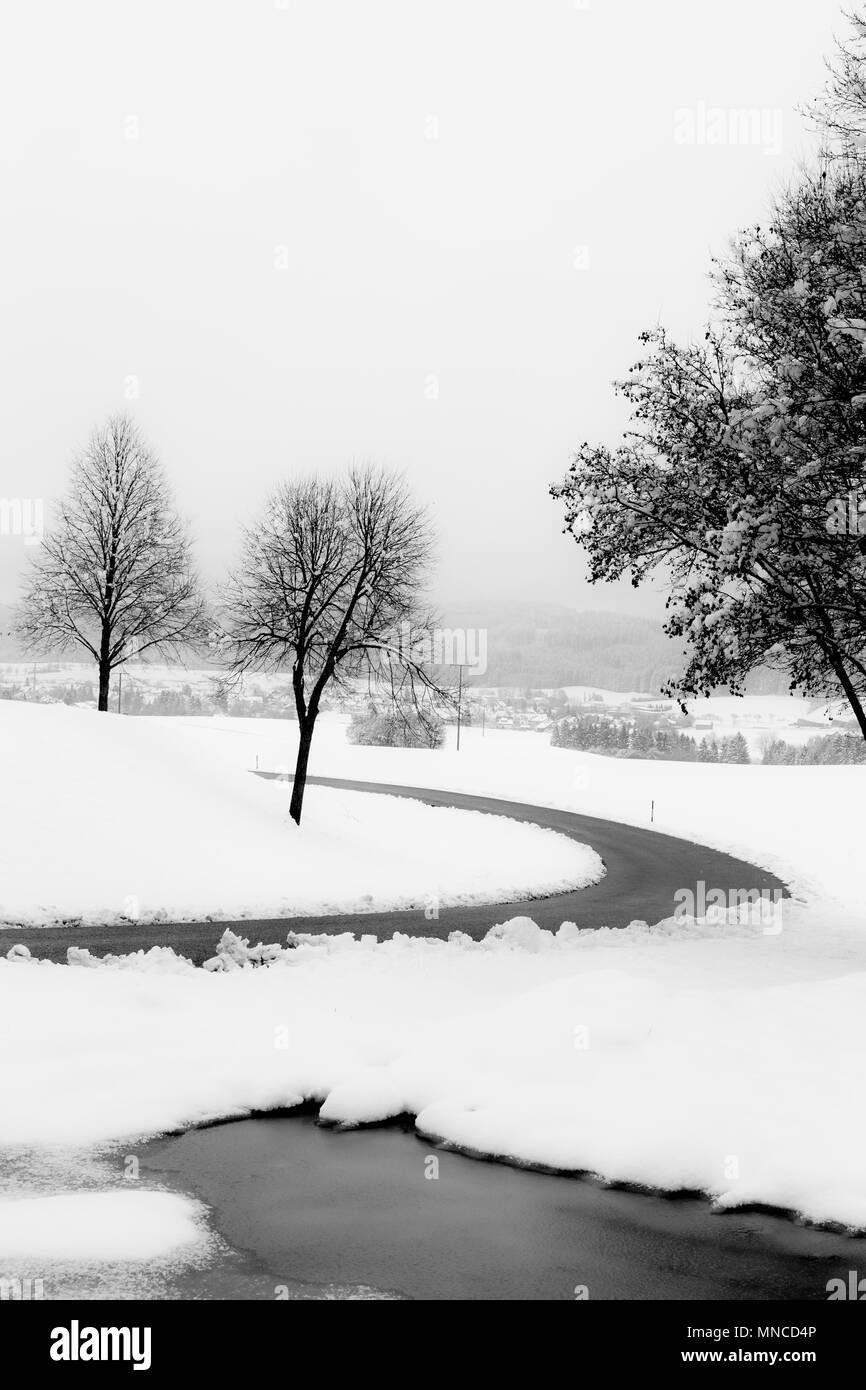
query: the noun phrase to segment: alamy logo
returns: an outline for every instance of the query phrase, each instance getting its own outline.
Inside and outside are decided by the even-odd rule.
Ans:
[[[861,1279],[855,1269],[848,1269],[848,1279],[828,1279],[826,1285],[828,1302],[838,1301],[842,1298],[847,1298],[856,1302],[866,1301],[866,1279]]]
[[[42,1278],[34,1278],[2,1277],[0,1281],[0,1301],[36,1301],[44,1299],[44,1282]]]
[[[741,909],[745,909],[745,920],[762,924],[764,935],[776,935],[782,932],[782,903],[784,896],[783,889],[707,889],[705,881],[699,880],[694,888],[679,889],[674,893],[675,908],[673,916],[677,923],[700,920],[723,921],[731,910],[736,911],[738,921],[743,916]]]
[[[674,114],[674,141],[680,145],[703,146],[753,146],[761,149],[765,155],[777,155],[781,152],[783,136],[783,113],[781,108],[732,108],[710,107],[700,100],[693,108],[677,108]]]
[[[857,537],[866,536],[866,499],[855,490],[851,490],[845,498],[835,498],[827,503],[827,513],[826,528],[830,533]]]
[[[39,545],[42,541],[44,533],[43,499],[29,498],[0,498],[0,535],[22,537],[24,545]]]
[[[133,1363],[133,1370],[148,1370],[151,1365],[151,1329],[147,1327],[80,1327],[78,1320],[72,1320],[70,1327],[55,1327],[51,1333],[50,1358],[57,1361],[124,1361]]]
[[[828,1301],[850,1300],[857,1301],[866,1301],[866,1278],[860,1278],[856,1270],[849,1270],[847,1280],[840,1277],[830,1279],[826,1285]]]
[[[470,628],[414,628],[409,622],[403,622],[393,647],[387,649],[382,653],[385,660],[393,654],[402,662],[419,664],[427,666],[458,666],[465,667],[476,676],[483,675],[487,669],[487,630]]]

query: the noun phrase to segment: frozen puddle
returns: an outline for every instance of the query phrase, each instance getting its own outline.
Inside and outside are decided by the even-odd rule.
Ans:
[[[78,1191],[34,1196],[19,1189],[13,1195],[0,1197],[0,1300],[163,1300],[382,1299],[390,1296],[364,1286],[339,1285],[313,1288],[293,1280],[275,1289],[275,1281],[254,1254],[233,1248],[207,1228],[207,1213],[201,1204],[180,1193],[161,1190]]]
[[[19,1283],[25,1297],[50,1299],[325,1300],[570,1300],[575,1299],[826,1300],[828,1281],[866,1267],[866,1239],[813,1230],[768,1212],[713,1214],[707,1201],[692,1197],[663,1198],[602,1187],[592,1182],[532,1172],[435,1149],[417,1137],[410,1122],[343,1131],[317,1125],[313,1116],[292,1113],[225,1123],[136,1145],[137,1184],[106,1190],[104,1185],[125,1158],[119,1152],[84,1162],[77,1176],[86,1186],[75,1193],[72,1169],[14,1164],[0,1203],[0,1276]]]
[[[184,1298],[367,1298],[561,1300],[587,1295],[591,1299],[827,1299],[827,1281],[866,1266],[866,1239],[804,1228],[783,1217],[762,1212],[713,1214],[707,1202],[691,1197],[666,1199],[604,1188],[590,1182],[530,1172],[433,1149],[406,1124],[338,1132],[318,1125],[309,1116],[251,1118],[154,1141],[140,1150],[142,1179],[195,1197],[210,1207],[210,1224],[228,1248],[225,1257],[194,1269],[178,1268],[171,1290],[154,1296]]]

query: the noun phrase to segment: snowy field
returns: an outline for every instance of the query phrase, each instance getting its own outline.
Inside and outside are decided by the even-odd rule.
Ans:
[[[427,752],[349,747],[340,720],[327,719],[316,736],[312,773],[468,790],[568,808],[640,825],[653,827],[721,848],[779,873],[796,895],[773,928],[734,919],[637,924],[623,931],[579,932],[579,923],[552,935],[519,918],[478,944],[397,938],[378,945],[344,936],[312,938],[276,955],[268,968],[244,967],[244,949],[226,941],[224,971],[199,971],[164,949],[93,969],[0,959],[0,1139],[15,1172],[30,1171],[35,1151],[55,1158],[52,1192],[76,1188],[74,1155],[180,1126],[315,1099],[327,1120],[352,1124],[410,1111],[423,1135],[475,1152],[655,1187],[701,1189],[722,1208],[763,1201],[821,1221],[866,1229],[865,1121],[859,1100],[866,1063],[866,915],[860,873],[865,767],[771,768],[610,760],[555,748],[533,733],[467,731],[460,751]],[[249,767],[291,767],[295,727],[278,721],[180,720],[150,721],[155,741],[170,734],[204,779],[203,804],[214,784],[231,789],[244,815],[260,805],[257,779],[238,780]],[[56,751],[48,799],[82,793],[76,746]],[[131,803],[141,770],[137,762],[126,769]],[[60,847],[60,821],[48,819],[51,851]]]
[[[0,662],[0,686],[27,685],[37,688],[87,683],[95,686],[98,680],[93,662],[50,660]],[[155,689],[179,689],[188,685],[193,690],[204,690],[212,687],[223,673],[218,667],[187,667],[177,663],[167,664],[156,662],[133,661],[126,664],[123,669],[124,679]],[[252,679],[266,686],[285,685],[289,677],[263,674]]]
[[[773,871],[809,901],[832,900],[846,907],[861,902],[859,805],[866,790],[866,767],[763,767],[614,759],[550,746],[548,735],[522,731],[463,729],[460,752],[456,752],[454,728],[448,730],[448,747],[436,752],[355,746],[346,743],[344,719],[326,714],[318,726],[309,768],[311,774],[462,791],[571,810],[650,828],[706,844]],[[280,720],[193,718],[157,721],[178,729],[205,754],[238,767],[290,772],[294,763],[297,726]]]
[[[299,915],[421,907],[432,899],[440,905],[516,900],[585,885],[603,876],[603,866],[595,852],[553,832],[475,813],[327,790],[309,793],[302,831],[288,817],[290,786],[250,776],[242,759],[215,758],[212,744],[185,736],[182,721],[106,716],[67,707],[0,702],[0,734],[5,752],[0,803],[0,924],[47,925],[65,921],[170,920]]]
[[[709,739],[722,740],[740,732],[746,740],[751,758],[759,762],[768,743],[780,739],[797,747],[814,737],[854,728],[850,710],[844,702],[828,702],[792,695],[750,695],[740,696],[718,695],[689,699],[688,710],[699,726],[682,730],[699,742]],[[580,711],[580,706],[602,704],[618,716],[657,710],[678,718],[680,709],[676,701],[640,692],[620,692],[589,686],[568,686],[562,688],[568,700]]]

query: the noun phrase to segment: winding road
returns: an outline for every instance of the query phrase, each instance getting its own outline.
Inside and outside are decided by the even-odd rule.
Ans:
[[[456,929],[480,940],[493,925],[515,915],[529,914],[544,929],[556,930],[563,921],[575,921],[582,927],[623,927],[636,918],[654,923],[673,914],[676,891],[702,883],[709,889],[788,892],[785,885],[771,873],[707,847],[647,829],[576,813],[466,793],[310,776],[307,784],[402,797],[433,805],[507,816],[553,830],[590,845],[603,859],[607,875],[596,884],[580,890],[517,902],[443,908],[436,920],[425,920],[423,905],[413,910],[230,921],[127,923],[99,926],[6,929],[0,944],[24,943],[34,956],[63,962],[68,946],[86,947],[94,952],[120,954],[159,945],[171,946],[198,964],[213,954],[218,937],[227,927],[254,942],[284,941],[287,931],[318,933],[349,931],[389,938],[396,930],[415,936],[445,938]],[[258,772],[259,777],[276,778],[281,774]]]

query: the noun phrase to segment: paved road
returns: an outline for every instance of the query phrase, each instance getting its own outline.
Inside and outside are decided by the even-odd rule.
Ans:
[[[673,914],[675,891],[704,882],[708,890],[786,890],[781,881],[768,872],[723,853],[675,837],[590,816],[511,801],[453,792],[311,776],[308,784],[411,798],[430,804],[503,815],[549,828],[588,844],[600,855],[608,872],[600,882],[585,889],[517,903],[441,909],[438,920],[426,921],[423,908],[397,912],[196,923],[124,924],[99,927],[15,928],[0,933],[0,949],[22,941],[35,956],[64,961],[68,945],[84,946],[97,953],[123,953],[156,945],[170,945],[199,964],[211,954],[226,926],[255,942],[283,941],[289,930],[311,932],[355,931],[389,938],[395,930],[418,936],[443,938],[458,929],[479,940],[491,926],[517,914],[528,914],[543,928],[556,930],[563,921],[573,920],[583,927],[623,927],[636,918],[653,923]]]

